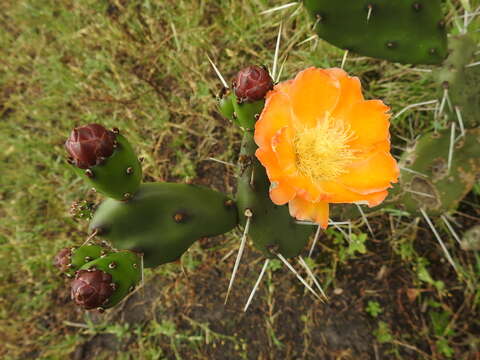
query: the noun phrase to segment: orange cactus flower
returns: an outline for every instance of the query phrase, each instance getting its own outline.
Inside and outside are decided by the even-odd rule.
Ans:
[[[329,217],[329,203],[356,203],[367,204],[372,207],[381,203],[386,197],[391,184],[398,181],[399,169],[395,159],[390,155],[389,108],[380,100],[365,100],[362,95],[360,80],[356,77],[351,77],[340,68],[320,69],[312,67],[300,72],[294,79],[277,84],[267,95],[265,106],[255,127],[254,140],[259,147],[256,152],[256,156],[265,168],[271,184],[270,193],[271,200],[278,205],[289,203],[290,215],[300,220],[311,220],[326,229]]]

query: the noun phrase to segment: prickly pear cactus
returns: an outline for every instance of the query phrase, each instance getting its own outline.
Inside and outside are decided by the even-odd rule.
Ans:
[[[440,6],[440,0],[404,0],[400,1],[384,0],[347,0],[343,1],[319,0],[303,0],[305,7],[315,22],[315,29],[319,36],[334,45],[343,49],[347,49],[359,54],[388,60],[396,62],[416,64],[440,64],[447,55],[447,49],[445,24]]]
[[[54,261],[54,265],[60,270],[68,277],[73,277],[78,270],[84,265],[89,262],[99,258],[103,255],[107,254],[108,250],[103,247],[99,245],[93,244],[86,244],[76,248],[77,247],[65,248],[59,251],[55,257]]]
[[[96,124],[91,124],[86,126],[74,129],[71,134],[65,145],[71,157],[69,161],[75,172],[97,190],[105,195],[118,200],[127,200],[133,196],[138,189],[142,178],[142,172],[140,163],[127,139],[121,135],[117,129],[113,132],[106,130],[103,126]]]
[[[90,224],[90,231],[98,230],[98,235],[111,242],[117,249],[130,249],[143,253],[145,267],[152,267],[177,260],[191,245],[195,241],[203,237],[213,236],[227,232],[236,226],[238,221],[236,205],[232,200],[223,194],[201,186],[184,184],[160,183],[141,184],[139,191],[128,203],[111,199],[105,200],[98,208]]]
[[[448,42],[448,47],[449,55],[440,68],[434,71],[435,80],[439,83],[439,96],[441,99],[445,98],[442,103],[443,111],[442,113],[444,121],[451,121],[455,122],[459,121],[458,117],[460,116],[465,128],[473,128],[480,125],[480,66],[467,66],[475,61],[474,55],[477,49],[477,45],[473,39],[467,34],[451,36]]]
[[[315,226],[297,224],[294,218],[290,216],[288,205],[278,206],[273,203],[269,196],[270,183],[264,168],[254,155],[257,146],[254,141],[252,132],[246,131],[243,140],[239,163],[240,176],[238,181],[237,202],[241,225],[245,226],[247,220],[250,216],[249,234],[256,248],[268,257],[274,256],[276,252],[288,258],[297,256],[306,245]]]
[[[412,214],[419,215],[419,209],[423,208],[429,215],[439,215],[457,208],[458,204],[472,188],[476,181],[476,177],[480,172],[480,129],[467,130],[464,137],[460,138],[455,144],[450,155],[450,148],[451,134],[450,130],[444,130],[438,133],[431,133],[423,136],[412,149],[407,150],[403,155],[399,165],[414,171],[402,171],[400,181],[401,186],[397,189],[396,194],[392,193],[389,202],[393,202],[403,207]],[[452,158],[449,169],[449,154]]]
[[[105,255],[84,265],[77,271],[75,279],[72,283],[72,297],[78,305],[82,306],[86,309],[106,309],[116,305],[130,292],[139,284],[142,278],[142,260],[140,255],[130,251],[121,251]]]

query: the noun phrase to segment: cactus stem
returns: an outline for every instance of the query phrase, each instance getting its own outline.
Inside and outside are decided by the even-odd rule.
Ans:
[[[261,271],[253,288],[250,294],[246,304],[243,310],[245,312],[247,311],[250,304],[257,290],[265,272],[269,263],[270,259],[267,258],[265,261]]]
[[[235,164],[221,160],[211,157],[208,157],[207,160],[208,160],[220,163],[227,166],[236,166]]]
[[[272,71],[271,74],[271,78],[274,79],[276,78],[276,71],[278,59],[280,45],[282,26],[282,22],[280,22],[277,38],[276,43],[273,61]]]
[[[289,3],[272,8],[260,12],[261,15],[269,14],[274,12],[283,10],[299,4],[298,2],[293,2]]]
[[[439,243],[447,259],[452,266],[456,272],[458,272],[457,268],[449,252],[433,224],[427,214],[423,208],[419,209],[435,236],[435,237]]]
[[[298,260],[301,266],[305,269],[307,273],[313,281],[314,283],[321,293],[325,298],[328,302],[328,298],[321,286],[318,280],[314,274],[313,273],[313,272],[305,261],[302,256],[299,256]]]
[[[450,223],[447,218],[443,213],[440,217],[447,227],[452,235],[459,245],[461,245],[461,240],[460,238]]]
[[[318,224],[317,228],[312,244],[308,255],[310,258],[312,254],[318,240],[320,235],[321,228]]]
[[[451,133],[450,140],[448,157],[447,168],[447,174],[451,173],[450,172],[453,155],[454,150],[455,138],[455,125],[457,125],[453,122],[451,126]]]
[[[238,268],[241,258],[243,254],[246,242],[247,237],[249,230],[252,217],[253,214],[252,214],[251,210],[247,208],[245,211],[246,221],[244,231],[241,240],[240,245],[237,256],[232,273],[227,292],[224,304],[227,304],[228,299]]]
[[[343,69],[345,65],[349,51],[347,48],[347,51],[346,49],[342,59],[341,65],[341,69]]]
[[[216,74],[224,87],[227,89],[229,88],[228,83],[227,83],[222,75],[216,66],[207,54],[207,58]]]
[[[362,218],[367,226],[367,227],[369,231],[372,236],[372,238],[375,238],[375,236],[372,229],[370,224],[361,207],[359,204],[356,204],[357,207],[362,217]]]
[[[321,299],[320,297],[314,290],[300,275],[286,259],[280,253],[276,253],[276,255],[287,267],[300,281],[316,298]]]
[[[396,118],[405,112],[415,107],[432,104],[434,104],[438,103],[438,100],[433,100],[427,101],[411,104],[405,107],[397,113],[392,117],[392,120]]]

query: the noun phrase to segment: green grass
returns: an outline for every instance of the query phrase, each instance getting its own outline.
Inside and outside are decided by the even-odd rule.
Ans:
[[[126,336],[134,341],[120,358],[137,357],[151,359],[178,356],[181,346],[192,348],[196,358],[205,358],[200,346],[210,337],[211,344],[232,343],[243,357],[250,345],[241,338],[209,330],[209,325],[193,320],[187,328],[178,328],[169,319],[153,319],[132,329],[110,325],[100,328],[72,328],[68,322],[84,324],[84,316],[69,303],[65,284],[51,265],[53,256],[60,248],[83,242],[86,236],[86,222],[75,222],[67,213],[72,201],[85,198],[100,201],[66,166],[63,143],[73,126],[93,122],[120,128],[144,159],[143,167],[147,181],[182,181],[194,179],[220,189],[233,190],[231,182],[205,176],[199,164],[209,156],[232,162],[236,161],[241,135],[216,113],[214,96],[221,86],[206,59],[209,54],[228,80],[243,66],[253,63],[271,65],[281,14],[263,16],[258,13],[279,3],[274,1],[222,1],[206,0],[192,1],[21,0],[0,2],[0,169],[0,335],[5,346],[0,348],[0,356],[7,358],[63,359],[81,342],[98,333],[114,333],[121,338]],[[381,98],[396,112],[409,104],[436,98],[438,91],[429,74],[412,70],[408,67],[353,55],[347,59],[346,70],[364,80],[366,98]],[[437,285],[442,275],[428,275],[428,264],[417,259],[424,253],[413,249],[414,237],[397,237],[392,246],[407,270],[418,275],[418,286],[442,304],[444,310],[434,313],[423,294],[416,300],[428,310],[433,324],[420,335],[430,337],[440,347],[439,354],[448,355],[456,345],[455,319],[450,317],[453,309]],[[307,66],[331,67],[340,65],[344,53],[322,41],[297,44],[311,35],[310,23],[304,10],[285,22],[280,55],[281,62],[288,55],[281,79],[286,79]],[[392,121],[395,145],[405,146],[398,136],[410,138],[409,120],[417,134],[432,129],[431,112],[411,111]],[[327,278],[356,251],[334,242],[318,268]],[[196,271],[209,251],[195,245],[184,261],[188,271]],[[457,253],[465,259],[468,286],[475,286],[480,270],[471,257]],[[289,339],[276,339],[274,314],[270,314],[265,324],[273,347],[283,347]],[[148,280],[159,274],[173,282],[178,274],[174,264],[147,273]],[[400,336],[379,319],[378,342],[389,343],[396,336]],[[237,248],[233,234],[215,250],[226,252]],[[462,312],[478,309],[480,297],[477,289],[476,304],[468,303]],[[366,250],[363,241],[354,258],[360,258]],[[379,227],[388,228],[388,218],[382,218]],[[268,295],[265,301],[274,307],[275,297]],[[462,288],[466,283],[452,281],[450,285]],[[413,343],[421,342],[421,337],[407,340]],[[400,217],[407,227],[411,220]],[[350,254],[339,260],[337,254]],[[356,226],[355,231],[360,237],[362,231]]]

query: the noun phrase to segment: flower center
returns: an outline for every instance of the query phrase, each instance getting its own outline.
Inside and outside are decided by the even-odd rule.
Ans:
[[[330,181],[347,172],[347,166],[356,159],[355,151],[346,144],[355,137],[349,125],[347,127],[343,122],[334,119],[327,113],[323,121],[318,121],[316,126],[311,128],[305,127],[296,129],[296,134],[294,138],[294,144],[296,156],[296,164],[300,173],[310,179],[311,182],[316,184],[322,181]]]

